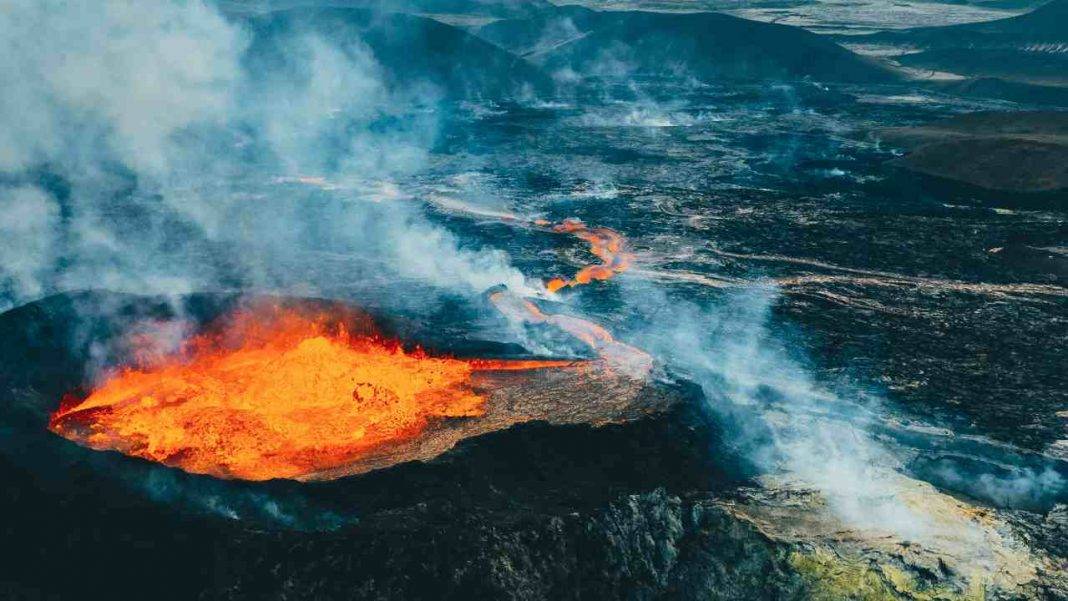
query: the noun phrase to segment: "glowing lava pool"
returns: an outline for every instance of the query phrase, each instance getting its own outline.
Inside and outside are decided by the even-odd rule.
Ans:
[[[340,316],[265,304],[238,310],[164,354],[146,344],[136,361],[108,373],[87,397],[68,397],[50,417],[49,430],[78,443],[98,450],[111,449],[204,475],[251,480],[299,477],[349,464],[370,452],[415,438],[435,420],[478,417],[485,412],[486,396],[472,384],[473,373],[567,367],[574,362],[464,359],[432,356],[418,349],[406,351],[400,343],[378,336],[369,318],[353,313]]]

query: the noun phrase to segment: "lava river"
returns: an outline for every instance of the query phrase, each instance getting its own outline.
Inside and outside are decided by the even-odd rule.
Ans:
[[[584,267],[569,279],[557,277],[547,281],[546,288],[551,292],[555,292],[563,288],[584,285],[596,280],[607,280],[629,268],[634,256],[626,250],[624,237],[610,228],[590,228],[578,219],[568,219],[553,226],[553,232],[570,234],[588,243],[590,247],[590,252],[601,261]]]

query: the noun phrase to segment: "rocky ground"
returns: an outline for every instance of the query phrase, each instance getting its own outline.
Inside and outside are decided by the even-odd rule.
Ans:
[[[10,598],[130,597],[145,594],[157,599],[494,598],[932,599],[1007,598],[1057,599],[1065,593],[1063,504],[1043,513],[993,510],[939,492],[929,484],[891,473],[892,493],[906,508],[922,508],[924,530],[913,537],[844,520],[827,498],[784,476],[761,476],[724,441],[721,419],[709,411],[702,394],[686,382],[656,384],[657,407],[612,424],[599,419],[536,421],[464,439],[442,455],[331,481],[243,483],[193,475],[115,453],[89,451],[47,432],[41,422],[61,389],[78,380],[79,365],[116,330],[94,308],[131,318],[167,311],[156,301],[110,295],[59,296],[4,314],[0,324],[8,340],[22,340],[4,350],[3,463],[5,514],[21,516],[4,522],[5,557],[0,566],[0,589]],[[218,303],[194,298],[185,304],[195,313]],[[588,404],[594,392],[579,390]]]

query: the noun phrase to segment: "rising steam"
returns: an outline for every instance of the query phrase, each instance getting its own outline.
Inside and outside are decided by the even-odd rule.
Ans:
[[[368,278],[417,280],[434,287],[474,292],[502,281],[522,290],[527,284],[502,253],[461,247],[449,233],[431,224],[404,195],[382,196],[378,191],[397,187],[394,181],[421,170],[437,132],[437,93],[431,86],[387,86],[372,51],[357,38],[334,40],[298,27],[273,42],[287,52],[270,53],[247,23],[225,17],[211,4],[196,0],[36,2],[19,0],[0,13],[0,81],[5,81],[0,110],[0,197],[6,216],[3,235],[14,242],[0,251],[0,308],[7,308],[59,290],[100,287],[143,293],[177,293],[200,288],[239,287],[314,292]],[[299,182],[343,182],[330,195]]]
[[[853,388],[840,393],[815,380],[771,325],[771,309],[778,295],[774,287],[761,285],[731,295],[719,304],[701,306],[665,296],[663,292],[632,281],[628,294],[652,325],[637,338],[642,346],[664,360],[672,369],[693,379],[703,387],[711,409],[729,421],[734,446],[763,472],[775,474],[821,492],[836,515],[854,527],[893,533],[908,539],[921,539],[940,527],[931,522],[920,507],[913,507],[905,500],[897,471],[901,463],[890,449],[875,439],[868,426],[879,405],[875,396]]]

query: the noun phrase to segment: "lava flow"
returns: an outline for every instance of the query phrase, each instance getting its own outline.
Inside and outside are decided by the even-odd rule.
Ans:
[[[568,219],[552,227],[554,232],[572,234],[588,243],[591,251],[601,262],[583,267],[572,279],[554,278],[546,282],[546,288],[551,292],[555,292],[565,287],[573,287],[590,283],[595,280],[606,280],[628,269],[634,256],[626,250],[623,236],[616,231],[606,228],[589,228],[581,220]]]
[[[49,430],[93,449],[112,449],[197,473],[252,480],[298,477],[349,463],[377,449],[417,437],[434,419],[482,416],[487,398],[471,386],[472,372],[568,367],[575,362],[474,360],[430,356],[421,350],[410,351],[375,334],[368,319],[338,319],[336,315],[313,314],[273,305],[242,310],[229,317],[222,327],[190,338],[179,351],[154,360],[149,366],[128,366],[111,374],[87,398],[68,400],[50,417]]]
[[[644,378],[652,369],[653,361],[650,355],[638,348],[616,340],[608,330],[593,322],[573,316],[545,313],[531,302],[502,289],[491,293],[488,298],[507,319],[519,323],[542,323],[552,325],[583,342],[603,360],[606,367],[635,379]]]

